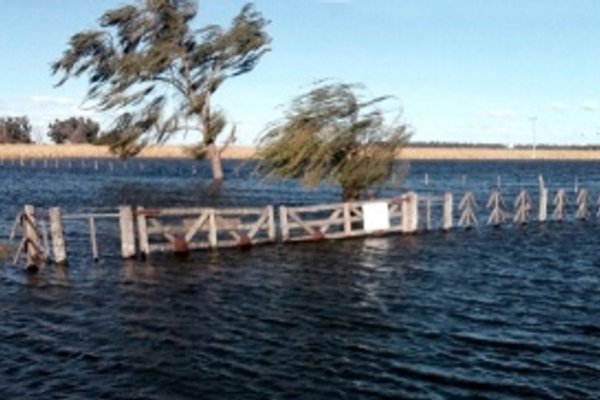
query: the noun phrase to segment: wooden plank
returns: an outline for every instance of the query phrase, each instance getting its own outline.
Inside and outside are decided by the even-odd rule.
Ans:
[[[82,219],[87,220],[90,218],[98,219],[107,218],[119,218],[121,214],[117,213],[79,213],[77,214],[66,214],[61,216],[62,220],[77,220]]]
[[[67,256],[61,217],[61,212],[60,208],[56,207],[49,208],[50,229],[52,244],[54,258],[54,262],[59,265],[67,264]]]
[[[334,203],[330,204],[314,205],[309,206],[289,207],[287,208],[295,213],[313,213],[317,212],[328,211],[339,208],[343,208],[344,203]],[[358,203],[357,205],[359,208],[362,203]]]
[[[173,236],[185,235],[187,233],[188,229],[180,225],[164,225],[160,223],[154,219],[148,218],[147,221],[148,226],[147,231],[149,236],[158,235],[162,235],[171,241]],[[208,227],[200,230],[208,231]]]
[[[236,208],[229,208],[216,210],[211,208],[203,207],[193,207],[185,208],[180,207],[176,208],[160,208],[160,216],[191,216],[200,215],[209,211],[214,211],[217,215],[221,216],[236,215],[252,215],[256,214],[260,215],[264,209],[264,207]]]
[[[344,232],[340,232],[330,233],[325,235],[325,239],[332,240],[349,238],[366,237],[371,236],[371,234],[366,232],[362,230],[353,230],[349,235]],[[301,236],[295,237],[289,239],[288,242],[297,242],[312,241],[315,239],[310,235],[305,235]],[[386,231],[386,233],[399,233],[403,232],[402,227],[393,227]]]
[[[318,227],[329,224],[334,225],[338,225],[343,226],[345,220],[343,216],[333,219],[328,219],[330,218],[325,219],[305,220],[303,222],[304,225],[308,225]],[[303,225],[293,221],[287,223],[290,229],[294,229],[299,228],[304,229]],[[363,222],[362,217],[352,216],[350,219],[351,222]]]

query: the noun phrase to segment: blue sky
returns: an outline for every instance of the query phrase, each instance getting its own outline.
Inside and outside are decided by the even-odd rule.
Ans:
[[[507,144],[532,142],[532,117],[536,117],[537,143],[600,143],[600,48],[595,44],[600,32],[600,0],[588,0],[257,0],[255,5],[271,22],[268,30],[273,38],[272,49],[252,72],[224,83],[215,100],[238,125],[239,144],[251,144],[269,122],[281,116],[283,107],[294,96],[304,91],[316,80],[324,78],[365,84],[372,95],[394,95],[388,110],[403,109],[403,120],[412,126],[415,141],[495,142]],[[111,117],[80,107],[86,88],[86,80],[71,81],[58,89],[48,67],[63,51],[70,36],[80,30],[94,28],[98,17],[106,10],[127,2],[116,0],[2,0],[0,51],[0,115],[29,115],[38,136],[43,136],[48,123],[54,119],[77,115],[90,115],[108,125]],[[199,18],[194,22],[198,27],[210,23],[228,24],[245,2],[237,0],[201,0]],[[176,139],[189,142],[193,137]]]

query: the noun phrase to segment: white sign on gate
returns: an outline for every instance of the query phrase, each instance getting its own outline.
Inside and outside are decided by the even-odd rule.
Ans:
[[[364,230],[369,233],[388,230],[390,227],[389,211],[387,202],[370,202],[362,205],[363,217]]]

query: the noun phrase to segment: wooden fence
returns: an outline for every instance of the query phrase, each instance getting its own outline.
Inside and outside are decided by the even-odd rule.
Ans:
[[[451,230],[457,217],[459,228],[470,229],[478,226],[481,212],[473,192],[466,192],[455,207],[453,193],[446,193],[442,196],[426,195],[420,196],[412,192],[394,198],[368,201],[325,204],[306,206],[279,206],[277,222],[274,206],[247,208],[151,208],[124,206],[109,212],[65,214],[57,207],[37,211],[28,204],[17,217],[10,237],[15,238],[19,226],[23,235],[13,262],[17,263],[23,253],[26,257],[28,266],[39,266],[51,259],[58,264],[66,264],[68,256],[63,224],[73,220],[87,222],[93,260],[99,259],[96,225],[97,219],[118,220],[122,258],[146,257],[155,252],[185,253],[192,250],[250,246],[267,243],[330,240],[399,233],[408,234],[435,229]],[[524,225],[536,219],[540,223],[546,223],[549,214],[552,220],[561,221],[567,218],[568,206],[573,208],[574,219],[587,220],[595,216],[600,218],[600,206],[595,213],[591,211],[591,196],[587,188],[581,186],[570,204],[565,190],[561,188],[556,190],[553,202],[549,204],[549,190],[540,178],[539,200],[536,204],[526,190],[520,190],[510,208],[505,202],[499,188],[493,189],[486,204],[489,214],[487,225],[494,226],[510,223]]]

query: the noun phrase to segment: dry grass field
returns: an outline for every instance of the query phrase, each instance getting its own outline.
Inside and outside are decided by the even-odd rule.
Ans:
[[[26,145],[19,144],[15,145],[2,144],[0,147],[0,159],[18,159],[23,158],[27,159],[84,158],[116,158],[111,154],[106,146],[82,145],[46,145],[42,144]],[[167,145],[165,146],[151,146],[144,149],[138,157],[145,158],[190,158],[186,146],[176,145]],[[223,158],[236,159],[240,158],[245,159],[250,158],[254,153],[253,147],[231,146],[223,154]]]
[[[531,150],[517,149],[451,148],[426,148],[413,147],[402,150],[400,158],[411,160],[529,160],[534,158]],[[88,145],[7,145],[0,145],[0,159],[17,159],[22,158],[26,159],[83,158],[114,158],[107,147]],[[600,150],[538,150],[535,155],[535,159],[546,160],[600,160]],[[177,145],[169,145],[158,147],[154,146],[145,148],[139,157],[146,158],[188,158],[189,156],[185,146]],[[246,159],[252,157],[255,153],[254,148],[242,146],[230,146],[222,155],[227,159]]]

